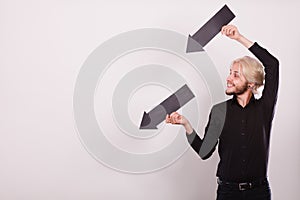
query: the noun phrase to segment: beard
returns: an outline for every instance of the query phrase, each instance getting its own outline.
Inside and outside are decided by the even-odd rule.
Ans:
[[[235,91],[227,91],[226,89],[225,93],[228,95],[240,95],[244,93],[248,90],[248,84],[246,81],[246,83],[240,86],[233,86],[235,87]]]

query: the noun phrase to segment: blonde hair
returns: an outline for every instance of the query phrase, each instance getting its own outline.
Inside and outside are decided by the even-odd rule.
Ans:
[[[264,68],[262,64],[256,59],[253,58],[249,56],[245,56],[241,58],[239,58],[237,59],[232,62],[232,65],[236,63],[240,65],[242,74],[245,76],[246,80],[250,83],[254,83],[253,92],[253,93],[257,93],[257,89],[261,86],[263,85],[264,79]]]

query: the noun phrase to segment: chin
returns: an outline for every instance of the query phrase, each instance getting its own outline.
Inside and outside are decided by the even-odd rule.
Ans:
[[[228,95],[234,95],[236,93],[234,91],[226,90],[225,89],[225,94]]]

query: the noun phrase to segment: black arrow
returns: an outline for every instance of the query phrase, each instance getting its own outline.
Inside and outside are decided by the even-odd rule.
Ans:
[[[167,114],[171,114],[171,113],[176,111],[188,102],[195,97],[194,95],[187,85],[186,84],[183,86],[173,94],[157,106],[154,108],[148,113],[144,112],[142,120],[140,125],[140,129],[157,129],[157,125],[164,121]]]
[[[216,14],[199,29],[193,36],[189,35],[189,36],[187,44],[187,48],[186,53],[193,52],[204,51],[203,47],[216,35],[220,32],[222,27],[230,22],[235,16],[231,10],[226,6],[228,5],[224,5]]]

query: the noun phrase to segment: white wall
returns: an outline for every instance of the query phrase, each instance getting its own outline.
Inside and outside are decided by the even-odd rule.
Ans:
[[[72,101],[75,82],[81,66],[95,48],[112,37],[124,32],[141,28],[158,28],[172,30],[185,35],[192,34],[226,3],[237,16],[232,23],[236,24],[244,35],[268,48],[280,60],[281,72],[280,91],[272,133],[269,169],[269,174],[274,200],[286,199],[297,200],[298,194],[300,171],[300,134],[299,112],[300,90],[298,90],[300,69],[298,63],[300,39],[299,16],[300,3],[295,0],[277,2],[252,0],[246,3],[238,0],[225,1],[177,0],[129,0],[125,1],[117,0],[106,1],[86,0],[39,1],[35,0],[24,1],[18,0],[0,2],[0,92],[0,161],[0,199],[10,200],[17,199],[74,199],[132,199],[162,199],[214,199],[216,187],[215,173],[217,160],[217,153],[208,161],[201,161],[190,149],[178,160],[170,166],[155,172],[142,174],[125,173],[110,169],[96,161],[83,147],[76,131],[73,113]],[[230,61],[249,52],[238,44],[218,34],[205,48],[207,53],[214,63],[224,83],[227,75]]]

